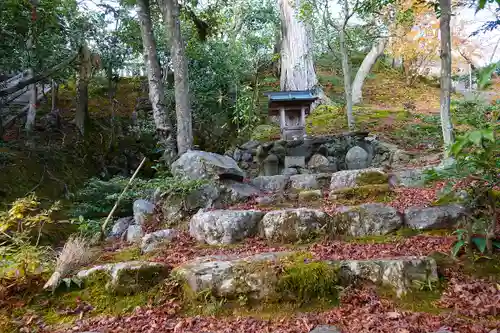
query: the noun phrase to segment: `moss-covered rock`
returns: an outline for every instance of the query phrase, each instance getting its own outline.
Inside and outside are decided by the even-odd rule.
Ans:
[[[334,191],[330,192],[329,199],[344,204],[354,205],[369,202],[384,202],[388,201],[391,197],[392,192],[390,188],[389,184],[377,184],[375,185],[365,185],[357,187],[351,188],[347,188]]]
[[[331,178],[330,186],[330,190],[333,192],[350,188],[369,185],[378,185],[388,183],[388,177],[381,169],[375,168],[367,168],[369,169],[353,170],[345,170],[334,173]]]
[[[93,284],[100,284],[105,285],[105,289],[110,293],[123,294],[133,294],[148,289],[161,281],[169,275],[169,269],[165,264],[153,262],[141,261],[131,261],[112,264],[107,264],[95,266],[89,269],[78,272],[75,276],[83,281],[84,285]]]
[[[370,203],[351,207],[347,207],[341,212],[332,217],[329,227],[329,232],[333,235],[344,235],[358,237],[374,235],[384,235],[399,229],[403,224],[403,220],[397,210],[392,207],[376,203]]]
[[[303,191],[299,192],[298,197],[300,201],[313,201],[320,200],[323,196],[321,190],[305,190],[307,191]]]
[[[436,261],[430,257],[400,257],[402,258],[386,259],[354,260],[346,260],[335,263],[340,265],[341,278],[344,285],[349,285],[355,283],[360,280],[367,280],[377,284],[389,287],[395,291],[398,296],[402,296],[418,284],[435,284],[438,280]]]

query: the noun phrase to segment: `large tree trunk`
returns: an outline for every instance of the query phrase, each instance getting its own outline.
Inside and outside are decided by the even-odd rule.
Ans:
[[[89,118],[88,113],[88,84],[90,79],[92,68],[91,58],[91,54],[88,47],[85,43],[80,47],[79,60],[79,70],[76,83],[77,87],[76,96],[76,106],[75,123],[80,132],[81,135],[85,135],[87,123]]]
[[[451,34],[450,27],[451,5],[450,0],[440,0],[441,15],[440,20],[441,53],[441,93],[440,110],[442,130],[445,149],[449,147],[454,141],[453,130],[450,114],[450,95],[452,82],[451,79]]]
[[[352,100],[353,104],[360,103],[362,100],[362,90],[366,76],[370,73],[371,69],[379,57],[382,55],[387,44],[388,38],[381,38],[373,44],[372,48],[369,52],[365,57],[360,67],[357,72],[354,80],[352,86]]]
[[[137,0],[140,25],[145,57],[145,64],[147,72],[149,88],[149,98],[151,102],[153,110],[153,116],[160,143],[160,145],[164,150],[163,158],[167,164],[171,164],[177,155],[176,150],[176,144],[172,135],[173,131],[171,122],[169,117],[168,117],[164,94],[165,94],[160,65],[157,53],[156,43],[153,31],[153,27],[151,19],[149,0]]]
[[[346,44],[346,32],[345,32],[349,15],[349,10],[347,0],[343,0],[343,7],[344,21],[339,31],[340,53],[341,51],[342,63],[343,77],[345,94],[346,104],[346,110],[349,130],[354,130],[355,126],[355,123],[353,115],[353,105],[351,83],[351,74],[349,61],[348,52]]]
[[[282,91],[301,90],[309,90],[317,88],[318,82],[314,67],[313,58],[312,30],[308,24],[298,18],[297,12],[301,5],[301,0],[278,0],[281,15],[282,35],[281,60],[281,72],[280,85]]]
[[[192,148],[193,141],[192,122],[192,115],[190,103],[189,90],[188,71],[183,39],[181,33],[179,13],[179,5],[177,0],[159,0],[169,36],[171,48],[171,54],[174,74],[174,78],[177,127],[177,144],[179,156],[180,155]]]

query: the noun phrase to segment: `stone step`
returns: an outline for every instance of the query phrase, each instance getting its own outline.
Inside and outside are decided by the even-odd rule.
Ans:
[[[189,234],[199,241],[212,245],[238,243],[246,238],[259,236],[271,241],[286,243],[307,240],[322,235],[330,237],[343,236],[361,237],[366,236],[380,236],[388,234],[406,226],[414,229],[421,230],[452,228],[465,212],[463,207],[455,204],[443,206],[420,208],[412,207],[402,214],[393,207],[379,203],[369,203],[360,205],[339,208],[337,212],[331,216],[320,210],[309,208],[290,208],[278,210],[264,211],[254,209],[248,210],[217,210],[205,211],[201,210],[191,218],[189,226]]]
[[[254,300],[276,300],[300,296],[287,294],[299,290],[301,286],[294,286],[293,283],[300,283],[299,279],[304,279],[310,283],[320,283],[325,284],[317,287],[333,291],[333,286],[349,286],[366,280],[376,284],[392,288],[398,296],[405,294],[418,282],[427,284],[436,282],[438,278],[436,262],[432,257],[405,257],[384,259],[331,261],[327,260],[315,261],[310,254],[294,252],[268,252],[245,257],[225,256],[210,256],[197,258],[174,269],[172,273],[174,277],[182,281],[194,296],[209,289],[214,296],[236,299],[240,296],[245,296]]]

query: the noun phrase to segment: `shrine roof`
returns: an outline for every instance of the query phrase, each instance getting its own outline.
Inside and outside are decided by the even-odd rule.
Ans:
[[[270,102],[275,102],[298,101],[313,101],[317,99],[317,97],[313,95],[312,91],[306,90],[302,91],[289,91],[271,92],[267,92],[263,94],[268,97]]]

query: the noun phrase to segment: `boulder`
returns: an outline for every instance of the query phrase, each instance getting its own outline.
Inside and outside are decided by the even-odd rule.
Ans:
[[[387,175],[381,169],[377,168],[368,168],[370,169],[356,170],[346,170],[335,172],[331,177],[330,186],[330,190],[334,193],[337,191],[343,190],[360,186],[371,185],[387,184],[389,179]]]
[[[191,218],[189,226],[190,235],[200,241],[211,245],[220,244],[231,244],[242,240],[245,238],[257,235],[257,225],[264,215],[264,213],[256,210],[215,210],[213,211],[200,211]]]
[[[323,196],[321,190],[307,190],[299,192],[298,197],[299,200],[304,201],[313,201],[320,200]]]
[[[191,180],[208,179],[221,179],[228,178],[241,181],[244,177],[244,172],[240,169],[235,160],[229,157],[209,152],[201,151],[196,151],[190,150],[180,156],[180,158],[170,165],[173,176]]]
[[[185,283],[194,295],[207,290],[210,290],[214,296],[235,299],[240,295],[246,295],[249,299],[260,300],[264,300],[275,297],[276,293],[276,286],[278,270],[274,269],[272,264],[292,254],[289,252],[268,252],[240,258],[227,255],[202,257],[193,260],[183,264],[174,269],[173,276]]]
[[[284,192],[289,182],[289,177],[282,175],[276,175],[274,176],[262,176],[252,179],[251,184],[253,185],[262,191],[267,192]]]
[[[245,150],[252,150],[257,148],[260,144],[260,142],[256,140],[251,140],[239,146],[240,149]]]
[[[376,284],[383,285],[393,288],[398,296],[402,296],[414,285],[415,281],[426,283],[438,282],[437,265],[434,259],[430,257],[401,257],[399,258],[359,260],[348,260],[340,261],[340,271],[342,284],[346,285],[350,285],[354,283],[358,280],[368,280]]]
[[[139,200],[135,200],[133,204],[133,212],[135,224],[139,225],[143,225],[144,223],[147,219],[153,213],[155,206],[150,202],[146,200],[140,199]]]
[[[167,277],[170,271],[167,265],[162,263],[143,261],[132,261],[95,266],[86,270],[79,271],[76,275],[84,284],[93,283],[104,283],[107,290],[110,292],[122,294],[131,294],[145,290],[157,284]]]
[[[134,223],[134,217],[130,216],[131,217],[126,217],[120,218],[114,223],[111,231],[108,237],[113,238],[121,238],[127,231],[128,227]]]
[[[292,242],[298,240],[304,240],[318,235],[321,230],[328,222],[328,215],[321,211],[313,209],[303,208],[299,208],[295,209],[287,209],[267,212],[262,219],[260,227],[262,236],[270,240],[282,242]]]
[[[403,220],[397,210],[392,207],[377,203],[370,203],[362,205],[344,208],[343,210],[335,215],[332,220],[332,231],[337,234],[359,237],[374,235],[384,235],[399,229],[403,224]]]
[[[279,161],[284,162],[284,161],[286,154],[286,148],[282,145],[276,142],[270,150],[269,152],[277,156]]]
[[[465,214],[465,209],[463,206],[456,204],[450,204],[450,205],[421,208],[417,207],[411,207],[406,210],[404,216],[405,225],[411,228],[421,230],[440,229],[453,228],[457,223],[460,217]]]
[[[138,242],[140,241],[144,234],[144,233],[141,226],[139,225],[130,225],[127,230],[126,238],[127,242],[133,243]]]
[[[319,173],[321,174],[302,174],[298,175],[290,176],[290,188],[297,191],[306,190],[313,190],[320,189],[328,184],[329,179],[330,181],[331,174]]]
[[[263,205],[268,205],[273,204],[276,200],[276,198],[272,196],[260,196],[255,199],[256,204]]]
[[[362,148],[358,146],[353,146],[347,153],[345,159],[345,161],[349,170],[362,169],[368,168],[370,163],[369,158],[369,154]]]
[[[321,326],[317,326],[312,330],[308,333],[341,333],[341,332],[336,326],[326,325],[319,325]]]
[[[142,238],[141,245],[141,252],[146,253],[151,252],[157,249],[158,247],[167,242],[171,242],[175,238],[176,238],[178,234],[177,230],[173,229],[164,229],[166,230],[161,230],[151,233],[147,234]]]

